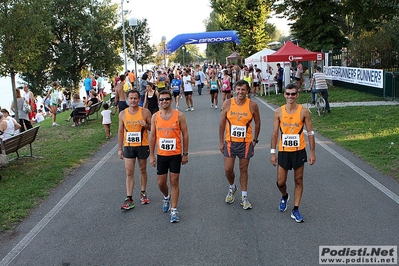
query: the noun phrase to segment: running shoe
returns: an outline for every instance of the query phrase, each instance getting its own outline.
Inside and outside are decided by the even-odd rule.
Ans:
[[[215,105],[211,103],[210,107],[211,106],[212,109],[214,106]]]
[[[150,202],[146,194],[147,193],[144,193],[140,192],[141,198],[141,204],[149,204]]]
[[[185,110],[186,112],[191,111],[191,108],[189,107]]]
[[[164,197],[163,202],[163,212],[168,212],[170,209],[170,195],[168,199],[165,199]]]
[[[217,105],[215,105],[215,109],[217,109]]]
[[[229,188],[229,190],[225,200],[226,203],[233,203],[235,199],[235,194],[237,190],[237,186],[233,187],[235,188]]]
[[[126,197],[125,202],[121,207],[121,209],[128,210],[133,209],[135,206],[134,201],[127,198]]]
[[[251,204],[248,200],[247,196],[242,196],[242,198],[240,204],[243,208],[244,210],[251,209],[252,209],[252,205]]]
[[[170,213],[170,222],[173,223],[178,223],[179,221],[178,213],[177,210],[172,210]]]
[[[53,122],[52,127],[58,127],[60,125],[56,123],[54,123]]]
[[[289,194],[287,194],[288,196],[287,200],[286,200],[282,197],[280,201],[279,210],[282,212],[286,211],[287,207],[287,203],[289,200],[290,199]]]
[[[291,214],[291,218],[293,218],[297,223],[301,223],[304,222],[303,218],[300,213],[299,210],[292,210]]]
[[[191,110],[192,111],[194,111],[194,107],[192,105]]]

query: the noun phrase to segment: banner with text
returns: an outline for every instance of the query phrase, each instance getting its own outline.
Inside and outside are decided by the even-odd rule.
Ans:
[[[326,75],[326,79],[336,80],[350,83],[362,85],[379,88],[383,88],[383,70],[378,69],[356,68],[351,67],[329,66],[324,66],[324,74]]]

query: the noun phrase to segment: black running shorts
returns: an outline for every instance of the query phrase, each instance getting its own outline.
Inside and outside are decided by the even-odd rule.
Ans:
[[[278,151],[278,164],[283,168],[287,170],[296,169],[297,169],[304,165],[305,162],[307,162],[307,156],[306,149],[305,149],[297,151],[291,152]]]
[[[168,173],[168,169],[172,173],[180,173],[181,167],[182,157],[180,154],[178,155],[167,156],[157,155],[157,175],[163,175]]]
[[[147,159],[149,156],[149,146],[141,146],[135,147],[125,146],[123,152],[123,156],[126,158],[132,159],[136,158],[141,159]]]

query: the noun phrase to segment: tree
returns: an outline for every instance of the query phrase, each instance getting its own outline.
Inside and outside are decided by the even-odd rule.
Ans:
[[[284,15],[290,20],[294,21],[291,25],[292,35],[299,40],[299,44],[309,49],[316,51],[320,51],[323,49],[330,50],[337,47],[341,48],[346,46],[347,41],[342,30],[344,23],[343,10],[340,1],[334,0],[317,1],[309,0],[298,1],[296,0],[287,0],[282,2],[278,1],[274,1],[273,7],[276,13]]]
[[[342,15],[346,17],[346,32],[347,36],[351,39],[355,38],[361,35],[363,31],[378,31],[383,24],[389,21],[397,21],[399,13],[399,0],[343,0],[342,2],[343,10],[343,14]]]
[[[51,11],[53,15],[51,22],[53,26],[52,33],[54,37],[51,43],[50,48],[52,58],[51,67],[53,79],[58,80],[65,86],[70,86],[77,90],[84,71],[90,70],[101,72],[109,76],[115,73],[118,66],[122,65],[122,60],[119,55],[118,50],[118,41],[119,35],[115,27],[117,19],[117,5],[111,5],[110,0],[106,0],[101,2],[97,0],[52,0]]]
[[[211,44],[207,44],[206,55],[207,58],[210,59],[215,62],[224,63],[226,59],[225,58],[229,55],[236,49],[237,49],[234,43],[213,43]],[[206,21],[205,22],[206,27],[206,31],[215,31],[222,30],[222,26],[220,25],[221,17],[222,16],[215,12],[217,11],[212,11],[210,15],[210,18]],[[185,58],[184,62],[188,62],[186,58]]]
[[[15,86],[15,75],[25,71],[30,68],[33,68],[39,65],[39,60],[43,50],[46,50],[47,46],[49,27],[47,20],[49,14],[47,9],[42,7],[48,5],[47,0],[5,0],[0,2],[0,45],[1,49],[0,58],[0,75],[5,76],[10,75],[14,96],[14,106],[16,106]],[[41,13],[36,11],[41,9]],[[18,114],[16,111],[16,116],[18,119]]]
[[[239,51],[240,55],[244,57],[248,56],[266,47],[266,44],[271,40],[266,31],[266,18],[270,11],[270,5],[268,1],[264,0],[211,0],[211,5],[215,12],[219,15],[217,19],[220,26],[220,30],[235,30],[239,32],[241,46],[237,47],[233,44],[234,50]]]

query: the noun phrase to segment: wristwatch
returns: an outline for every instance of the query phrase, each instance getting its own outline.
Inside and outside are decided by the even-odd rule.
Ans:
[[[188,156],[188,153],[187,152],[183,152],[183,156]]]
[[[253,139],[254,142],[257,143],[260,141],[257,139]]]

